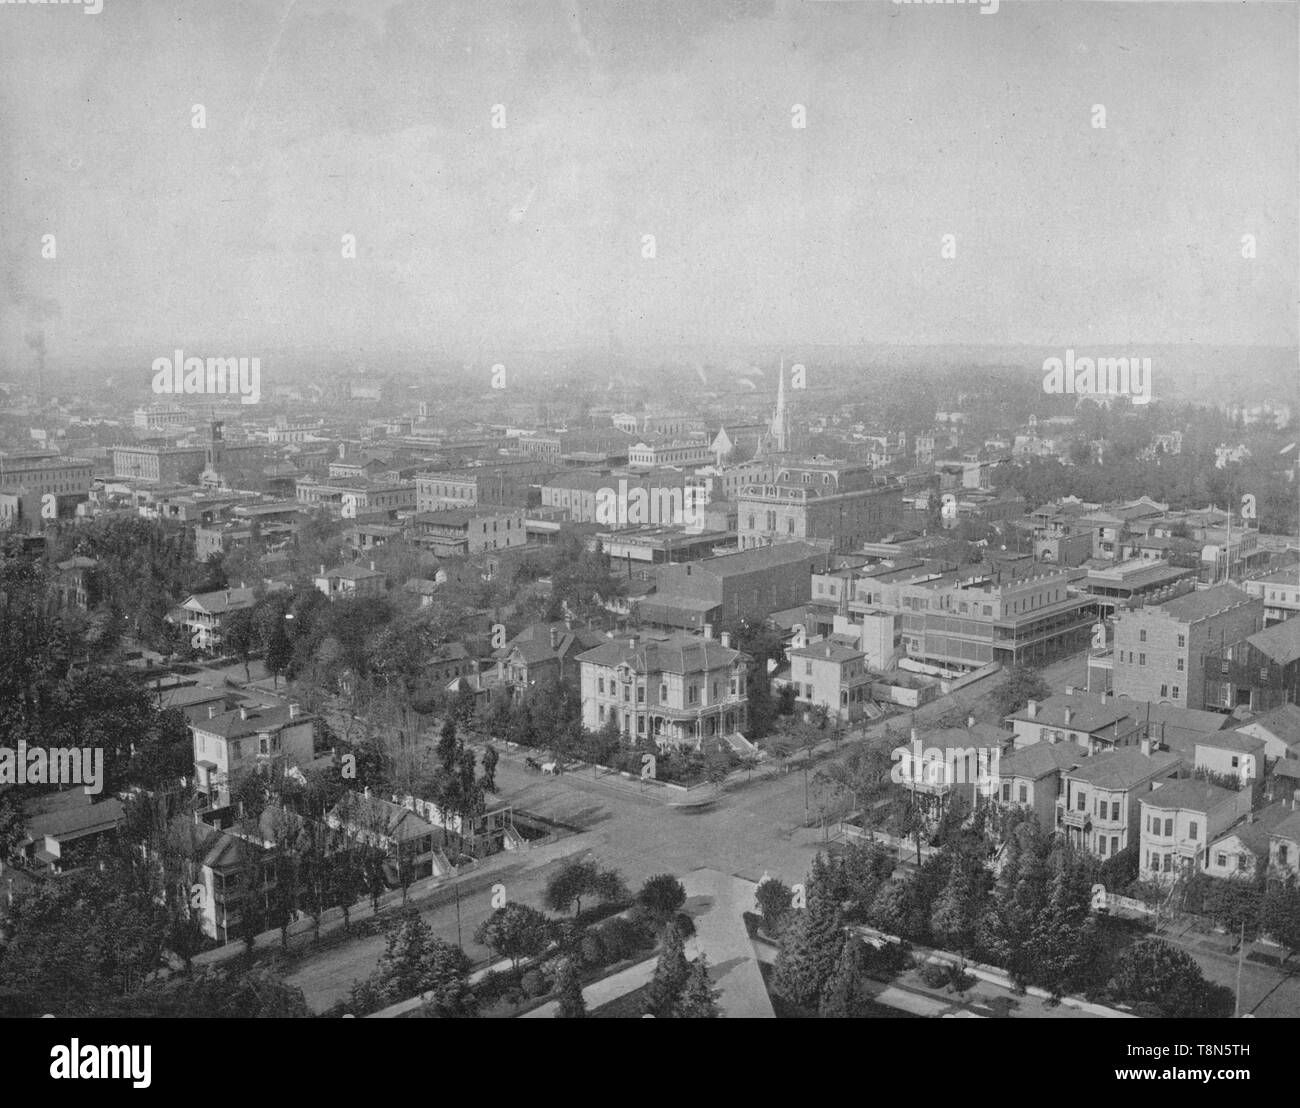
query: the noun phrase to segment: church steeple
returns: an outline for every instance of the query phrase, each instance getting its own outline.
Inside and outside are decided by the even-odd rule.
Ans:
[[[784,358],[780,364],[776,407],[771,426],[771,430],[777,453],[786,453],[789,448],[789,419],[785,403],[784,374]]]

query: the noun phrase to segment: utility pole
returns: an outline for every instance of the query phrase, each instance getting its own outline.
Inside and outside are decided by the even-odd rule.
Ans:
[[[1240,924],[1238,962],[1236,980],[1235,999],[1234,1018],[1239,1018],[1241,1014],[1241,983],[1244,958],[1244,918]]]

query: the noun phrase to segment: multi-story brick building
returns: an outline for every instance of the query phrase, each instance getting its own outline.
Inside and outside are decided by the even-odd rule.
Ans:
[[[701,629],[707,625],[728,625],[739,620],[758,621],[775,611],[794,606],[809,599],[811,572],[825,566],[828,554],[805,543],[793,543],[732,553],[688,563],[662,566],[655,571],[657,591],[640,603],[639,612],[642,621],[663,626]]]
[[[1039,664],[1084,647],[1093,619],[1088,598],[1070,595],[1068,572],[1049,569],[1009,580],[995,572],[981,570],[965,575],[945,575],[929,580],[899,586],[899,603],[903,616],[903,636],[906,653],[917,660],[950,668],[971,669],[996,661],[1006,665]]]
[[[878,541],[902,524],[902,485],[879,477],[869,463],[836,462],[818,459],[809,461],[786,461],[776,467],[772,482],[748,486],[736,495],[739,541],[741,550],[790,541],[829,540],[834,551],[852,551],[867,542]]]
[[[1150,605],[1121,612],[1115,627],[1112,684],[1115,694],[1141,700],[1166,701],[1184,707],[1200,708],[1214,707],[1207,699],[1206,655],[1244,640],[1260,629],[1263,618],[1263,602],[1233,585],[1222,585],[1184,595],[1159,605]]]
[[[628,450],[628,466],[652,468],[671,466],[690,466],[707,464],[715,459],[709,443],[701,437],[684,439],[670,436],[659,438],[648,436],[639,438]]]
[[[207,452],[203,446],[166,446],[141,444],[113,446],[112,451],[113,477],[169,484],[197,484],[199,476],[206,464]]]
[[[524,509],[501,506],[481,506],[417,513],[413,518],[412,539],[441,557],[471,556],[480,553],[522,547],[527,541]]]
[[[725,635],[721,640],[679,632],[670,634],[643,632],[617,637],[578,656],[583,726],[596,732],[612,722],[629,740],[651,737],[662,747],[686,747],[698,749],[705,740],[743,732],[747,725],[747,655],[732,648]]]
[[[12,525],[25,521],[36,523],[49,518],[67,518],[75,512],[76,506],[89,498],[94,463],[89,459],[56,456],[25,458],[21,456],[0,457],[0,524],[7,522]]]
[[[422,512],[454,507],[484,504],[528,507],[533,485],[555,472],[555,466],[531,459],[513,459],[506,463],[492,463],[452,470],[438,470],[416,474],[416,509]]]

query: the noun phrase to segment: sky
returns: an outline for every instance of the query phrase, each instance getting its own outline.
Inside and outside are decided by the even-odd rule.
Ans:
[[[901,5],[879,0],[636,0],[104,0],[99,14],[65,6],[0,5],[0,379],[24,374],[42,350],[53,368],[92,367],[116,356],[245,355],[288,349],[372,362],[388,351],[491,359],[498,349],[686,343],[1164,343],[1292,345],[1297,341],[1297,4],[1003,2],[993,15],[967,5]],[[356,236],[356,258],[343,258],[343,235]],[[1243,258],[1243,235],[1255,235],[1254,257]]]

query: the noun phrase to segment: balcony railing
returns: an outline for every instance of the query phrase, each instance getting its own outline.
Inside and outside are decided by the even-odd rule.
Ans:
[[[1063,809],[1062,816],[1062,822],[1064,826],[1083,829],[1088,820],[1088,813],[1085,811],[1080,811],[1076,809]]]

